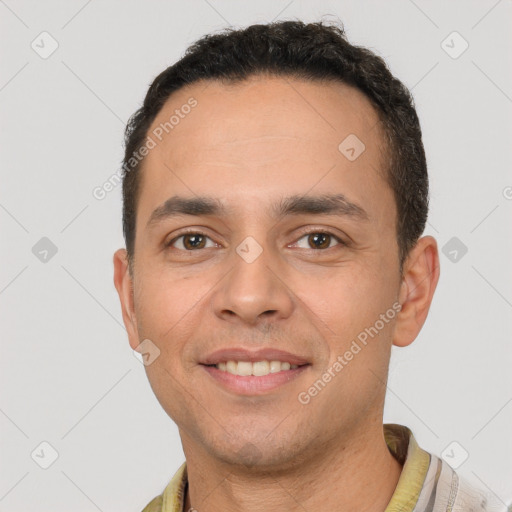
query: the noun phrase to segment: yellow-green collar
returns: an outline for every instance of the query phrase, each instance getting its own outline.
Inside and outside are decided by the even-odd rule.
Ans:
[[[404,426],[396,424],[383,424],[384,436],[389,450],[403,466],[398,483],[385,512],[412,512],[422,489],[430,462],[430,454],[419,447],[410,429]],[[180,467],[166,487],[163,493],[155,498],[146,506],[142,512],[184,512],[184,505],[187,482],[187,470],[185,461]]]

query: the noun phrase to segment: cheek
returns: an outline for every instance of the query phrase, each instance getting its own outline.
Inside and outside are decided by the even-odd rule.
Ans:
[[[324,307],[322,320],[332,331],[326,339],[329,350],[329,362],[320,368],[318,378],[322,378],[325,371],[336,376],[332,378],[333,384],[318,403],[320,407],[325,407],[326,416],[333,414],[333,402],[352,411],[354,415],[365,413],[365,408],[371,408],[380,401],[385,390],[384,382],[391,349],[391,335],[396,315],[392,289],[385,282],[388,278],[360,270],[358,272],[346,273],[338,284],[333,284],[330,289],[328,300],[324,300]]]
[[[204,342],[200,328],[208,322],[210,293],[219,278],[215,276],[208,276],[204,273],[200,276],[190,277],[179,275],[181,270],[166,271],[161,267],[154,266],[142,274],[139,280],[140,286],[137,292],[135,306],[140,339],[148,338],[158,346],[161,352],[159,363],[172,372],[177,376],[191,369],[194,364],[196,351],[201,349]]]
[[[304,290],[303,299],[308,306],[334,333],[343,339],[356,335],[361,330],[372,325],[379,319],[379,315],[383,314],[392,306],[397,290],[392,285],[392,281],[384,270],[358,266],[351,269],[345,269],[317,286]]]
[[[180,325],[181,321],[198,303],[202,294],[200,290],[186,279],[180,279],[173,273],[162,271],[156,268],[141,273],[135,298],[135,308],[139,325],[143,327],[145,332],[150,333],[158,339],[169,335],[171,330]]]
[[[153,269],[140,274],[139,287],[136,294],[135,305],[140,340],[149,339],[158,347],[159,355],[153,362],[145,367],[148,379],[155,395],[166,412],[174,419],[181,409],[186,409],[187,405],[182,398],[185,392],[186,372],[184,360],[188,340],[193,339],[198,324],[197,317],[201,305],[199,300],[203,294],[200,289],[188,286],[188,280],[175,278]]]

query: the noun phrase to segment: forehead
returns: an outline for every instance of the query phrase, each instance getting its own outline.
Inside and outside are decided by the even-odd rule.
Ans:
[[[235,84],[216,81],[198,82],[172,93],[147,132],[156,145],[145,158],[142,170],[138,219],[148,218],[153,208],[177,193],[188,195],[215,195],[224,199],[235,193],[247,199],[265,196],[282,197],[284,190],[289,194],[305,194],[315,186],[320,193],[332,192],[333,188],[352,189],[353,199],[360,199],[388,186],[381,177],[383,156],[385,152],[378,114],[365,95],[353,87],[337,82],[308,82],[287,77],[264,77],[258,76]],[[352,159],[354,151],[359,153],[364,148],[359,157]],[[348,148],[353,153],[342,154]]]
[[[363,93],[351,86],[338,82],[308,82],[288,77],[269,77],[257,76],[238,83],[223,83],[219,81],[205,81],[192,84],[171,95],[153,122],[150,132],[163,126],[172,118],[173,126],[162,134],[168,143],[176,142],[173,147],[174,158],[189,157],[188,147],[180,146],[180,139],[185,137],[188,144],[195,144],[203,150],[212,149],[225,144],[242,144],[249,139],[263,143],[274,137],[291,137],[320,143],[322,148],[332,150],[332,146],[351,130],[359,133],[361,137],[379,136],[379,129],[372,133],[379,121],[377,112]],[[190,109],[185,106],[195,100],[198,104]]]

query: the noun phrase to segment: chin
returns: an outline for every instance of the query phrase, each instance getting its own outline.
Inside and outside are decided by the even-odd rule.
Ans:
[[[253,476],[257,472],[266,473],[270,472],[274,473],[281,470],[285,472],[296,466],[303,464],[309,458],[301,448],[300,444],[296,441],[288,446],[285,445],[283,439],[269,439],[268,432],[251,441],[251,438],[232,440],[227,444],[221,447],[217,446],[212,448],[211,452],[216,459],[221,460],[226,464],[237,467],[241,469],[245,468],[250,471]],[[305,446],[309,445],[306,441]]]

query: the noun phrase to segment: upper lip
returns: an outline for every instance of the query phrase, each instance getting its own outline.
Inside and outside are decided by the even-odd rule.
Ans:
[[[236,361],[241,361],[256,362],[265,360],[274,361],[288,362],[291,364],[300,365],[309,364],[309,362],[303,357],[281,350],[268,348],[251,351],[243,348],[228,348],[218,350],[210,354],[200,361],[201,364],[206,365],[215,365],[222,362],[226,362],[231,360]]]

